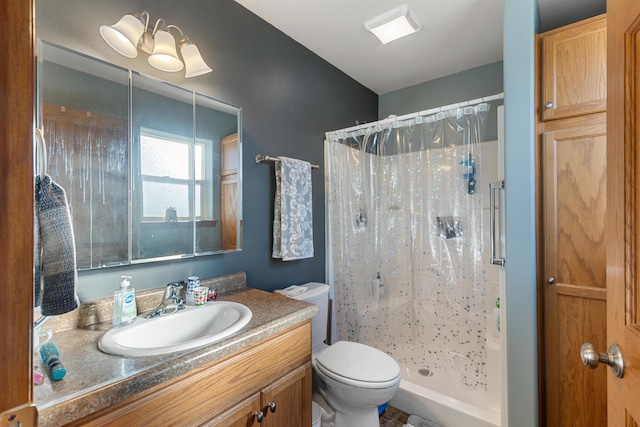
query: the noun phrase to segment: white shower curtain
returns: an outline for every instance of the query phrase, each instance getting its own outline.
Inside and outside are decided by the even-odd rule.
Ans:
[[[478,166],[481,161],[479,146],[488,108],[486,103],[400,121],[386,120],[353,132],[327,132],[329,227],[333,277],[328,278],[334,285],[338,339],[360,342],[383,350],[403,364],[458,373],[461,382],[472,388],[486,388],[486,316],[483,262],[483,215],[481,195],[486,186],[482,181]]]

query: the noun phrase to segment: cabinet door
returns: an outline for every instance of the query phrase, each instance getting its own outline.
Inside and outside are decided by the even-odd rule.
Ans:
[[[238,164],[239,160],[238,155],[238,134],[237,133],[224,137],[221,141],[221,176],[226,176],[236,174],[238,173]]]
[[[237,203],[238,183],[236,179],[223,179],[221,183],[221,189],[222,211],[221,217],[222,237],[222,250],[233,250],[238,248],[238,230]]]
[[[233,407],[202,426],[211,427],[255,427],[259,425],[258,416],[260,410],[260,393],[256,393],[244,401]]]
[[[543,120],[555,119],[602,111],[606,111],[606,19],[604,15],[544,33],[541,37],[542,49],[542,77],[541,108]]]
[[[293,371],[262,391],[262,410],[265,414],[265,418],[261,425],[265,427],[311,427],[311,412],[312,408],[311,397],[311,383],[312,379],[311,364],[307,363]]]
[[[606,125],[604,120],[594,124],[588,116],[572,127],[550,131],[543,133],[542,188],[544,252],[543,276],[545,340],[546,426],[603,426],[607,425],[606,377],[607,369],[586,369],[581,361],[580,348],[583,343],[590,342],[597,348],[607,348],[606,335],[606,256],[605,235],[608,226],[605,221],[606,205]]]

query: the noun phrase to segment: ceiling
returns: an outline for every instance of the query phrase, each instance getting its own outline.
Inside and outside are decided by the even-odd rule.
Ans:
[[[498,61],[503,60],[503,22],[504,0],[234,0],[249,10],[365,86],[379,95]],[[422,25],[422,29],[413,35],[383,45],[363,27],[365,22],[402,4],[408,4]],[[541,32],[605,12],[605,0],[539,0]]]

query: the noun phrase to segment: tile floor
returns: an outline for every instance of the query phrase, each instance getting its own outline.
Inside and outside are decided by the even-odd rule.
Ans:
[[[389,406],[386,410],[380,417],[380,427],[402,427],[407,421],[409,414],[406,413],[394,407]]]

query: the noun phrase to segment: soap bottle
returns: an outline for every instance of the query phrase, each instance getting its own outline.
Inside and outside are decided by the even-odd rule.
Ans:
[[[135,290],[130,283],[131,276],[121,276],[120,288],[114,293],[113,320],[113,327],[119,327],[131,324],[136,318],[137,314],[137,310],[135,298]]]
[[[493,312],[493,335],[496,337],[500,337],[500,299],[499,295],[496,299],[496,300]]]

